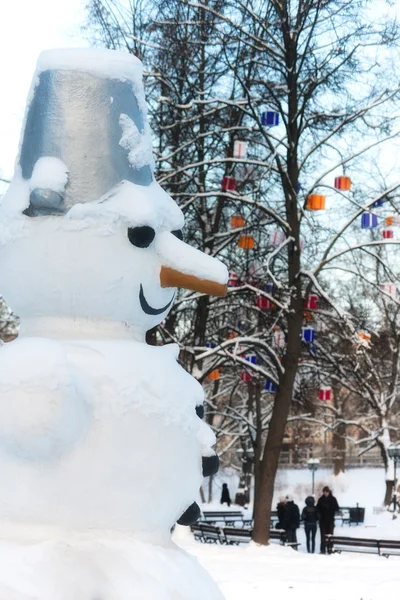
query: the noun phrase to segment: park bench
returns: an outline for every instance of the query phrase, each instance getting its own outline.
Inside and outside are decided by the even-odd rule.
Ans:
[[[252,530],[250,529],[230,527],[223,527],[222,530],[224,537],[225,543],[230,545],[234,544],[238,545],[241,543],[249,543],[252,538]]]
[[[243,513],[240,511],[203,511],[202,515],[202,521],[212,524],[223,523],[228,526],[235,526],[235,523],[239,522],[244,526],[252,524],[252,519],[244,517]]]
[[[227,544],[234,544],[238,545],[241,543],[249,543],[252,538],[252,530],[243,528],[239,529],[232,527],[223,527],[222,530]],[[271,529],[270,532],[270,541],[278,541],[282,545],[289,546],[294,548],[299,546],[299,543],[288,543],[286,537],[286,533],[284,530],[276,529]]]
[[[220,528],[210,524],[201,522],[196,524],[191,525],[191,530],[194,535],[195,539],[203,543],[224,543],[224,539]]]
[[[383,540],[363,538],[356,538],[331,535],[327,535],[327,541],[328,551],[331,553],[352,552],[378,554],[387,558],[391,555],[396,555],[400,556],[400,540]]]
[[[276,510],[272,510],[270,516],[270,527],[273,528],[276,526],[279,521],[278,518],[278,511]]]

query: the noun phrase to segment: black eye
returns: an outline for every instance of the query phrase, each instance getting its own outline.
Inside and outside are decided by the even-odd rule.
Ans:
[[[183,241],[183,235],[182,230],[175,230],[171,232],[172,234],[182,241]]]
[[[203,419],[204,415],[204,406],[202,405],[197,405],[195,410],[197,415],[200,419]]]
[[[128,228],[127,234],[130,242],[135,246],[141,248],[146,248],[151,244],[155,237],[155,233],[154,229],[148,226],[141,226],[143,227]]]

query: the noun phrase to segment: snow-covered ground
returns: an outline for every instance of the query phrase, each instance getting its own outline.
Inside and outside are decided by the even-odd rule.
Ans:
[[[246,547],[238,547],[202,544],[194,541],[188,531],[178,531],[175,536],[175,541],[186,550],[197,557],[200,562],[210,573],[219,586],[226,600],[264,600],[268,599],[281,600],[387,600],[391,597],[398,598],[400,587],[400,557],[391,557],[387,559],[377,556],[361,554],[323,555],[309,555],[286,548],[274,543],[265,548],[258,547],[252,544]]]
[[[400,587],[400,557],[392,556],[388,559],[373,555],[346,553],[339,555],[310,555],[306,553],[304,529],[298,530],[299,553],[273,542],[269,547],[259,547],[254,544],[238,546],[207,545],[195,542],[187,528],[177,528],[174,537],[176,543],[195,556],[210,573],[219,585],[227,600],[264,600],[270,598],[282,600],[386,600],[391,597],[398,598]],[[335,534],[375,538],[391,538],[400,540],[400,518],[392,521],[392,515],[386,512],[376,513],[373,509],[381,506],[384,490],[384,473],[382,469],[354,469],[336,478],[332,477],[329,471],[321,469],[316,476],[316,489],[318,493],[323,485],[331,485],[342,507],[358,504],[366,508],[366,518],[364,526],[336,527]],[[307,469],[294,470],[281,470],[278,474],[275,491],[276,499],[281,495],[291,493],[301,509],[305,497],[310,493],[311,475]],[[221,473],[220,482],[227,481],[233,497],[235,492],[235,478]],[[319,533],[317,539],[317,552],[319,549]]]

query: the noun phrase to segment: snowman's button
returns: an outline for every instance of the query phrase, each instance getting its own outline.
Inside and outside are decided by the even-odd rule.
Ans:
[[[129,241],[136,247],[145,248],[149,246],[153,241],[155,236],[155,232],[153,228],[149,226],[144,226],[140,227],[129,228],[127,233]]]

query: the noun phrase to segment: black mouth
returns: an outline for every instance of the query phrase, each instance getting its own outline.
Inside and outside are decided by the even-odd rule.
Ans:
[[[144,312],[149,315],[159,315],[166,311],[169,307],[174,299],[174,294],[172,297],[170,301],[163,307],[159,309],[156,309],[150,306],[145,298],[142,284],[140,284],[140,289],[139,298],[141,307]]]

